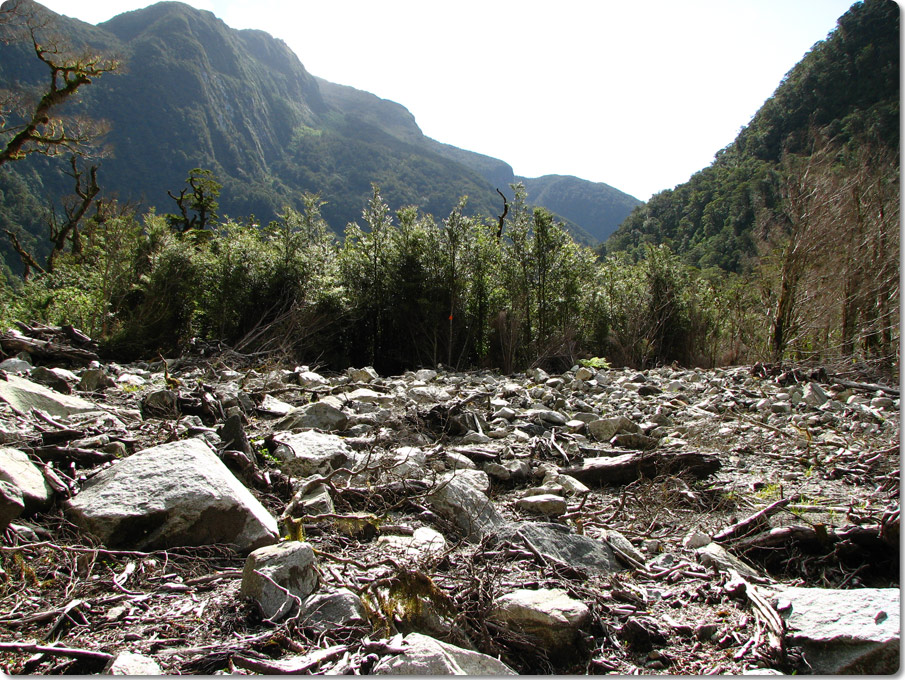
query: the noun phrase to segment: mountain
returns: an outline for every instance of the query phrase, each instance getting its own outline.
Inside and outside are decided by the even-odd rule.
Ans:
[[[524,183],[530,201],[547,208],[552,212],[585,228],[596,242],[603,242],[612,234],[636,206],[642,205],[641,201],[604,183],[595,183],[572,176],[546,175],[536,178],[517,177],[517,181]]]
[[[676,188],[655,194],[646,204],[637,207],[605,243],[606,252],[627,251],[639,254],[645,243],[666,244],[696,267],[716,266],[731,271],[742,271],[757,251],[755,230],[759,214],[777,207],[781,199],[784,155],[812,156],[812,152],[830,144],[838,155],[837,172],[850,172],[844,160],[870,149],[876,158],[885,157],[887,175],[898,177],[899,164],[900,42],[898,5],[891,0],[866,0],[854,4],[824,41],[818,42],[788,74],[731,145],[718,152],[713,163]]]
[[[19,7],[46,15],[55,32],[73,46],[85,45],[119,58],[124,66],[80,89],[78,101],[67,103],[66,111],[105,120],[111,128],[104,141],[109,154],[101,160],[99,179],[105,191],[166,213],[177,208],[167,192],[179,193],[192,167],[210,169],[222,184],[219,214],[239,218],[254,215],[261,224],[271,220],[288,205],[299,208],[302,192],[319,193],[326,202],[322,214],[339,234],[348,222],[358,221],[375,182],[392,209],[413,204],[439,219],[446,216],[462,195],[468,195],[471,212],[495,217],[502,208],[496,188],[507,190],[515,175],[505,162],[425,138],[411,113],[401,105],[349,87],[330,83],[311,75],[284,42],[258,30],[234,30],[210,12],[197,10],[179,2],[164,2],[121,14],[96,26],[55,14],[32,0],[19,0]],[[63,173],[66,163],[33,157],[5,166],[0,175],[0,227],[22,225],[36,235],[45,229],[35,209],[49,197],[71,193],[73,181]],[[35,58],[30,41],[0,43],[0,82],[42,86],[47,78],[46,67]],[[529,201],[560,213],[579,240],[595,244],[605,206],[621,201],[604,197],[600,206],[570,213],[554,192],[544,191],[544,196]]]

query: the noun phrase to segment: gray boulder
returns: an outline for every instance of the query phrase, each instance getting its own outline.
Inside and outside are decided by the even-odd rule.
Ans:
[[[281,461],[281,468],[287,474],[300,478],[342,467],[356,456],[354,451],[337,435],[308,430],[299,433],[277,432],[271,438],[276,447],[272,453]]]
[[[374,667],[370,673],[381,675],[418,675],[422,676],[445,675],[472,675],[479,676],[502,675],[517,675],[514,671],[502,662],[487,655],[464,649],[419,633],[410,633],[404,637],[396,636],[389,641],[391,646],[400,647],[405,651],[395,656],[384,656]]]
[[[102,674],[137,676],[154,676],[163,675],[163,671],[157,662],[152,658],[142,654],[125,651],[120,651],[106,666]]]
[[[777,610],[785,619],[788,638],[803,648],[806,659],[815,674],[826,675],[852,674],[857,675],[890,674],[899,671],[900,657],[900,591],[896,588],[866,588],[846,590],[790,587],[780,590],[775,599]]]
[[[0,480],[4,480],[19,489],[24,503],[24,511],[29,514],[45,508],[49,505],[52,498],[52,491],[40,469],[34,464],[24,452],[10,448],[0,448]]]
[[[0,480],[0,531],[8,526],[11,521],[21,515],[25,506],[22,494],[19,488],[3,480]]]
[[[240,595],[254,599],[260,605],[265,617],[274,620],[290,615],[298,610],[302,602],[317,589],[319,581],[313,550],[307,542],[287,541],[275,545],[265,546],[254,551],[247,557],[243,572]]]
[[[278,534],[276,521],[227,468],[206,443],[198,438],[164,444],[141,451],[119,461],[91,478],[67,505],[67,513],[73,521],[108,547],[129,547],[145,550],[220,543],[234,544],[243,553],[276,542]]]
[[[344,587],[330,592],[322,592],[313,593],[304,600],[302,613],[299,619],[301,624],[308,628],[312,628],[319,633],[336,628],[368,624],[367,614],[359,596]]]
[[[493,543],[504,541],[523,546],[526,540],[543,555],[547,556],[567,565],[581,569],[595,575],[606,575],[619,569],[613,552],[605,542],[581,535],[573,534],[568,526],[559,524],[540,522],[513,522],[501,526],[492,533]]]
[[[285,430],[304,428],[312,428],[325,431],[339,431],[345,429],[349,419],[341,410],[330,404],[322,401],[318,401],[300,407],[294,408],[283,418],[276,423],[275,428]]]
[[[453,521],[462,530],[469,541],[477,541],[494,528],[502,524],[504,520],[491,500],[463,477],[460,472],[446,478],[426,498],[431,509],[435,512]]]

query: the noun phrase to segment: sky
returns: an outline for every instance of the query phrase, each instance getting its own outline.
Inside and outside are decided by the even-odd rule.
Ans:
[[[792,67],[819,41],[825,39],[854,0],[556,0],[455,0],[188,0],[187,4],[210,11],[234,28],[257,28],[285,41],[311,74],[400,103],[412,113],[424,133],[436,140],[507,161],[520,177],[561,174],[607,184],[645,201],[653,194],[682,183],[711,163],[717,151],[731,143]],[[38,0],[54,11],[95,25],[123,12],[154,4],[147,0]]]

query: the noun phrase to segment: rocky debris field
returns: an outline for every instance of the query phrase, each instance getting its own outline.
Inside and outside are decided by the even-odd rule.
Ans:
[[[518,375],[426,369],[383,377],[367,366],[332,375],[306,367],[269,364],[232,353],[121,365],[98,363],[91,341],[73,329],[26,328],[1,334],[0,415],[0,671],[9,674],[547,674],[837,674],[894,672],[899,665],[899,389],[798,367],[749,366],[712,370],[666,367],[642,371],[580,366],[553,376],[537,368]]]

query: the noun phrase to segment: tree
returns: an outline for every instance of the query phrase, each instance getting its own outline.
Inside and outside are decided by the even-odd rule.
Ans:
[[[178,215],[168,214],[166,218],[171,227],[183,233],[194,229],[203,230],[209,226],[217,220],[218,200],[222,186],[217,180],[212,171],[208,169],[195,168],[190,171],[186,181],[188,186],[180,191],[178,197],[168,191],[168,195],[175,201],[180,211]]]
[[[0,40],[5,43],[20,41],[30,41],[36,58],[47,67],[50,76],[46,86],[38,90],[0,90],[0,165],[34,154],[53,156],[68,153],[83,155],[104,130],[103,124],[74,116],[59,116],[61,106],[73,98],[82,86],[90,84],[92,80],[119,67],[117,60],[111,57],[92,53],[77,54],[65,45],[62,39],[53,35],[49,18],[41,15],[40,7],[20,1],[5,4],[0,20]]]

